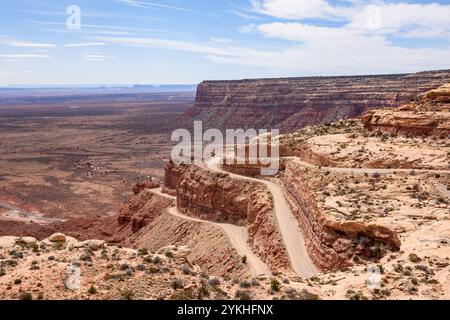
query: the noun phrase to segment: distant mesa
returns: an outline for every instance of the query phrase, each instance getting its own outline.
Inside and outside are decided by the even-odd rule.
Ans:
[[[186,112],[181,120],[187,125],[194,120],[202,120],[205,128],[217,128],[221,129],[230,128],[278,128],[283,132],[292,132],[309,125],[324,124],[359,116],[370,110],[395,107],[411,102],[419,95],[450,82],[450,70],[442,70],[407,74],[354,76],[257,79],[226,81],[205,81],[199,84],[195,104],[191,109]]]

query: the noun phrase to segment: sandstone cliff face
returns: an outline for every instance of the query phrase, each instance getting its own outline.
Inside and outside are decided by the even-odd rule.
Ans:
[[[117,220],[119,224],[120,228],[131,228],[131,232],[135,233],[165,211],[168,207],[173,206],[173,201],[155,194],[149,190],[144,190],[139,193],[125,202],[121,209]]]
[[[189,166],[183,165],[175,165],[171,160],[166,164],[165,168],[164,183],[164,191],[167,193],[174,195],[176,194],[176,189],[179,182],[180,178],[189,168]]]
[[[366,129],[405,134],[414,136],[429,135],[439,135],[446,136],[450,135],[450,83],[439,88],[426,93],[417,101],[403,106],[397,109],[389,110],[378,110],[369,112],[361,118]]]
[[[427,72],[405,75],[361,76],[345,77],[319,77],[264,79],[233,81],[206,81],[201,83],[198,88],[195,106],[184,115],[189,119],[197,119],[202,120],[205,127],[222,128],[279,128],[285,132],[290,132],[308,125],[327,123],[342,119],[358,116],[371,109],[385,108],[397,106],[413,101],[416,96],[450,81],[450,70],[434,72]]]
[[[398,249],[401,243],[399,237],[396,232],[384,226],[373,224],[368,224],[352,221],[336,221],[326,216],[318,206],[318,202],[312,188],[308,184],[308,179],[303,173],[304,168],[293,161],[289,161],[286,165],[286,169],[281,179],[284,186],[285,195],[304,232],[307,248],[315,264],[323,270],[331,270],[340,268],[351,265],[350,259],[355,252],[354,246],[360,236],[367,238],[369,242],[380,242],[385,244],[394,249]],[[360,246],[359,253],[368,254],[367,249]]]
[[[254,252],[261,257],[271,270],[288,270],[290,265],[289,259],[276,223],[270,192],[262,184],[231,178],[228,174],[214,173],[200,167],[193,166],[181,176],[177,189],[177,209],[184,214],[206,220],[218,222],[247,225],[250,244]]]

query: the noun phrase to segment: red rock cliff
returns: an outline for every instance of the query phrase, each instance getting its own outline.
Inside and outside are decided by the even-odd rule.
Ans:
[[[225,128],[279,128],[285,132],[290,132],[308,125],[320,124],[357,116],[368,110],[398,106],[413,101],[417,95],[442,85],[450,80],[450,69],[445,71],[425,72],[413,74],[368,76],[334,77],[319,77],[263,79],[232,81],[203,81],[198,88],[195,106],[184,115],[190,121],[196,119],[203,120],[204,127]]]

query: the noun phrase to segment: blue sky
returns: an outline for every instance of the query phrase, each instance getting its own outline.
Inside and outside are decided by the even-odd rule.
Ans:
[[[0,85],[23,84],[122,84],[145,83],[197,83],[206,79],[232,79],[266,77],[395,73],[450,68],[450,0],[435,1],[321,0],[131,0],[56,0],[52,1],[34,0],[2,0],[0,14]],[[80,29],[77,28],[77,15],[67,13],[68,7],[74,5],[80,9]]]

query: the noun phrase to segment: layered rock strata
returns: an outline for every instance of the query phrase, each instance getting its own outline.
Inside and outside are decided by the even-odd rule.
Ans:
[[[282,176],[281,180],[284,186],[285,195],[304,233],[307,248],[310,255],[316,265],[323,270],[339,269],[351,265],[350,260],[354,252],[351,247],[359,237],[365,237],[374,242],[380,242],[395,250],[399,248],[401,244],[400,239],[396,232],[384,226],[373,224],[365,224],[360,222],[350,221],[335,221],[327,217],[318,206],[318,202],[312,189],[308,184],[308,179],[303,173],[304,167],[294,161],[289,161],[286,165],[286,169]]]
[[[291,132],[308,125],[327,123],[358,116],[369,110],[374,109],[394,107],[413,101],[417,95],[442,85],[450,81],[450,70],[410,74],[367,76],[333,77],[316,77],[240,80],[236,81],[204,81],[198,87],[195,106],[183,116],[189,120],[202,120],[204,127],[213,128],[279,128],[285,132]]]
[[[214,173],[200,167],[193,166],[181,176],[177,189],[177,209],[184,214],[205,220],[229,223],[247,226],[250,244],[254,252],[262,258],[272,271],[281,270],[289,270],[290,262],[279,231],[277,225],[270,192],[261,184],[254,182],[231,178],[228,174]]]
[[[383,132],[398,133],[413,136],[427,136],[432,135],[445,137],[450,135],[450,83],[437,89],[427,92],[415,102],[401,106],[397,109],[389,110],[378,110],[369,112],[361,118],[366,129],[373,131],[378,130]]]

